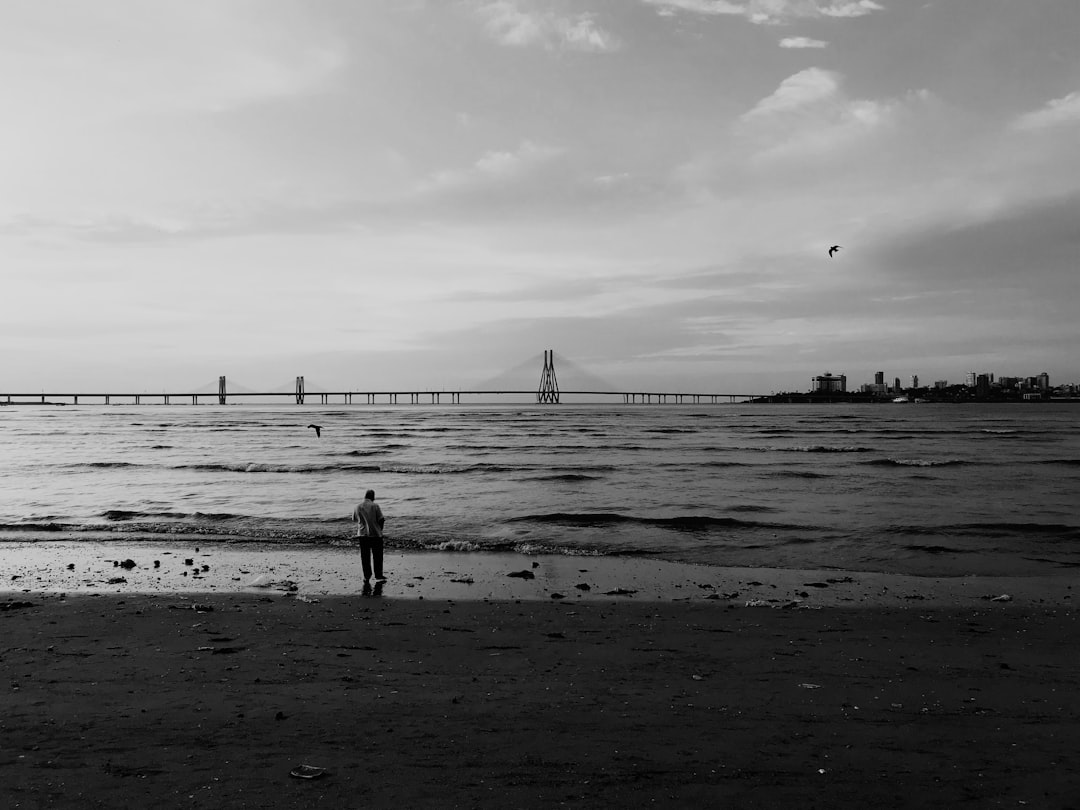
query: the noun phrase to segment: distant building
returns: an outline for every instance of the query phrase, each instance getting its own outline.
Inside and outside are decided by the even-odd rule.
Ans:
[[[991,376],[988,374],[979,374],[976,379],[975,383],[976,395],[982,397],[989,396],[991,389]]]
[[[1037,377],[1037,386],[1041,392],[1048,392],[1050,389],[1050,385],[1049,374],[1046,372],[1041,372]]]
[[[894,383],[893,392],[898,393],[902,391],[900,379],[899,377],[894,378]]]
[[[879,371],[875,373],[874,385],[882,386],[885,384],[883,371]]]
[[[976,387],[977,381],[977,376],[976,372],[971,371],[966,374],[965,384],[970,388]]]
[[[827,371],[824,375],[820,375],[813,378],[813,391],[818,392],[841,393],[846,392],[846,375],[835,375]]]
[[[947,380],[939,380],[934,382],[934,388],[937,390],[942,390],[948,387],[948,383]]]
[[[912,389],[919,389],[919,380],[918,375],[912,375]]]

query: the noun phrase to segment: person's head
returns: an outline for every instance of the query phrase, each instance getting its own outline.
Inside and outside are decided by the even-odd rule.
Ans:
[[[365,500],[375,500],[375,494],[374,490],[370,489],[365,492]]]

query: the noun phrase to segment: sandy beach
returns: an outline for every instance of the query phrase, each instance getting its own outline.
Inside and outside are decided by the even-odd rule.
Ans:
[[[304,567],[281,552],[206,547],[162,549],[136,559],[115,545],[79,548],[63,543],[39,545],[36,557],[6,548],[0,604],[3,710],[0,714],[0,805],[13,808],[158,807],[639,807],[1079,807],[1080,780],[1071,761],[1080,739],[1080,681],[1073,647],[1078,628],[1070,577],[1001,581],[936,580],[822,572],[750,571],[659,565],[653,561],[478,555],[389,555],[390,581],[377,593],[336,586],[326,572],[339,567],[333,551]],[[315,779],[290,775],[300,764],[317,768]]]

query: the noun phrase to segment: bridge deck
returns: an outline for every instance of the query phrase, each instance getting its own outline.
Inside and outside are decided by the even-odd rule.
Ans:
[[[0,404],[39,404],[68,400],[75,404],[88,400],[97,400],[104,404],[112,404],[113,400],[131,401],[137,404],[151,403],[172,404],[208,402],[216,400],[218,404],[226,404],[229,400],[261,398],[266,399],[287,399],[301,405],[316,400],[321,404],[331,404],[333,399],[342,404],[460,404],[464,398],[519,396],[537,397],[538,392],[534,389],[432,391],[428,390],[386,389],[365,391],[354,390],[287,392],[139,392],[70,392],[0,393]],[[666,404],[739,402],[761,398],[762,394],[654,391],[588,391],[564,390],[557,393],[562,397],[591,397],[618,398],[628,404]]]

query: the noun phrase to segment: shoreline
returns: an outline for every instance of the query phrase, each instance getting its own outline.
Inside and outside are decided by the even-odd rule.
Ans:
[[[480,552],[388,551],[383,559],[388,579],[375,594],[388,599],[415,599],[591,602],[595,601],[686,602],[717,602],[734,606],[806,608],[837,607],[960,607],[993,604],[1070,607],[1073,603],[1073,584],[1080,586],[1080,578],[1068,571],[1056,576],[983,576],[937,577],[821,569],[816,570],[703,566],[636,557],[575,556]],[[307,599],[365,594],[358,550],[351,547],[312,548],[307,546],[242,547],[204,542],[199,545],[69,541],[0,542],[0,594],[41,593],[157,594],[265,593]]]

